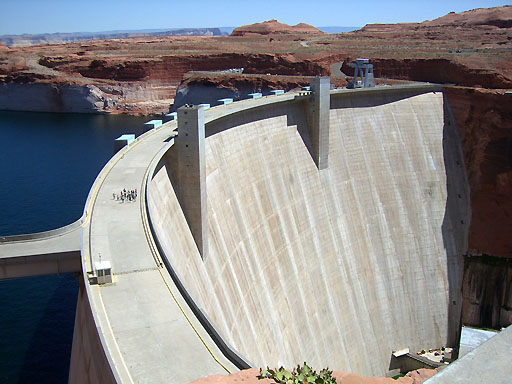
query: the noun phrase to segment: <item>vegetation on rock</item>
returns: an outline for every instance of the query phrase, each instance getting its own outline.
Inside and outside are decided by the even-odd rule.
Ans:
[[[318,373],[310,367],[304,362],[303,368],[299,365],[291,371],[291,372],[282,367],[274,370],[267,367],[266,369],[260,369],[260,374],[259,379],[267,378],[272,379],[279,384],[336,384],[336,380],[332,376],[332,371],[327,368],[323,369]]]

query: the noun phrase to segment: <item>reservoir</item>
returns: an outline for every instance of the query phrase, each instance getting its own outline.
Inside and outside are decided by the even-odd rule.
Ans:
[[[113,154],[113,140],[124,133],[142,134],[144,122],[149,121],[149,117],[40,113],[0,111],[0,134],[2,149],[0,153],[0,236],[46,231],[71,223],[80,217],[90,188],[100,170]],[[67,383],[78,287],[78,282],[72,274],[66,275],[34,277],[0,282],[0,383]]]

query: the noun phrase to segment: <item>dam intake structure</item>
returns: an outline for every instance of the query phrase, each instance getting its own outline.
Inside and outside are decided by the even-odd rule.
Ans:
[[[329,90],[329,78],[312,78],[310,92],[290,93],[245,100],[208,109],[187,106],[178,111],[178,119],[150,129],[114,155],[97,177],[87,200],[83,218],[79,225],[81,276],[69,382],[163,382],[186,383],[207,375],[231,372],[244,367],[293,366],[299,363],[368,375],[385,376],[390,369],[391,352],[408,348],[412,351],[445,346],[457,347],[460,335],[461,283],[470,217],[469,194],[457,128],[441,86],[426,84],[347,90]],[[111,195],[128,184],[141,192],[136,204],[120,205]],[[93,277],[97,261],[108,261],[112,267],[112,283],[99,285]],[[15,251],[23,253],[19,242]]]

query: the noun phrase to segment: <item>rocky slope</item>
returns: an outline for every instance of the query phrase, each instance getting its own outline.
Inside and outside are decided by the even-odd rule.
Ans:
[[[494,26],[500,28],[512,28],[512,6],[508,6],[489,8],[479,8],[459,13],[451,12],[446,15],[431,21],[424,22],[423,25],[430,26]]]

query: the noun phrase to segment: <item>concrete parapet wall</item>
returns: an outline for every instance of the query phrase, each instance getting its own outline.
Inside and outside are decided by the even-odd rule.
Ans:
[[[72,231],[78,230],[82,223],[85,217],[81,217],[81,218],[72,223],[68,225],[51,230],[47,231],[25,234],[6,236],[0,237],[0,244],[5,243],[10,243],[35,240],[46,239],[66,234]]]
[[[73,223],[63,227],[48,231],[36,233],[10,236],[0,237],[0,280],[40,275],[79,272],[81,271],[80,252],[80,239],[82,218]]]
[[[392,351],[407,348],[413,350],[458,344],[461,305],[462,255],[466,251],[469,220],[469,194],[457,132],[442,93],[419,89],[337,92],[331,94],[329,138],[329,166],[320,173],[311,155],[311,143],[304,131],[308,121],[303,102],[291,100],[219,117],[206,125],[205,159],[208,196],[208,258],[203,262],[173,188],[171,165],[174,147],[170,148],[152,180],[148,195],[149,216],[165,256],[175,268],[190,295],[214,323],[220,334],[238,351],[257,366],[291,366],[306,361],[318,368],[325,367],[368,375],[386,375]]]

